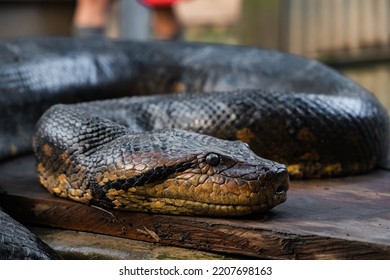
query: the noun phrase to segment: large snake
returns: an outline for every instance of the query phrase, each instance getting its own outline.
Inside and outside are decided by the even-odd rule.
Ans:
[[[4,158],[31,150],[31,140],[36,122],[40,118],[33,137],[33,143],[41,183],[52,193],[81,202],[109,207],[156,213],[202,215],[234,216],[269,210],[286,199],[289,173],[291,177],[320,177],[358,174],[372,169],[386,157],[389,143],[389,122],[387,112],[373,95],[355,83],[319,62],[274,51],[245,47],[177,42],[128,42],[97,39],[41,38],[0,42],[0,85],[1,119],[0,156]],[[61,104],[49,107],[57,103],[73,103],[87,100],[118,97],[127,95],[150,95],[68,105]],[[0,224],[0,236],[8,235],[7,228]],[[183,92],[176,94],[153,95],[153,94]]]

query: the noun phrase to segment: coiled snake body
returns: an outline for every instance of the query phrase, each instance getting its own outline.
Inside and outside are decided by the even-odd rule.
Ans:
[[[29,150],[35,123],[45,110],[55,103],[73,103],[84,100],[118,97],[128,95],[136,96],[74,105],[56,105],[47,110],[37,124],[33,142],[41,183],[52,193],[81,202],[131,210],[174,214],[239,215],[268,210],[285,200],[288,187],[288,173],[293,177],[323,177],[362,173],[371,169],[386,157],[389,140],[389,124],[387,112],[372,94],[353,82],[318,62],[274,51],[242,47],[188,43],[154,42],[126,42],[95,39],[81,40],[66,38],[42,38],[0,42],[0,93],[2,122],[1,126],[0,155],[4,157]],[[186,92],[175,94],[152,95],[169,92]]]

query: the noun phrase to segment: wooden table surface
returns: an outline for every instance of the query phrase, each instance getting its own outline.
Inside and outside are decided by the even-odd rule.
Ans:
[[[219,218],[175,216],[103,210],[52,196],[40,185],[35,173],[35,162],[33,156],[27,155],[0,164],[0,206],[13,217],[26,224],[42,225],[58,228],[105,234],[113,236],[155,243],[229,254],[238,254],[244,258],[251,257],[278,259],[390,259],[390,171],[377,170],[365,175],[343,178],[320,180],[292,181],[286,202],[265,214],[248,216],[241,218]]]

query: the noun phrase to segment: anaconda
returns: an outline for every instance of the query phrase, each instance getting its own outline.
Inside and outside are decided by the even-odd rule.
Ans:
[[[49,109],[39,122],[34,139],[34,145],[41,182],[53,193],[83,202],[132,210],[176,214],[238,215],[267,210],[285,200],[287,188],[286,168],[291,177],[320,177],[358,174],[372,169],[387,156],[389,140],[389,119],[386,111],[370,92],[321,63],[304,58],[269,50],[245,47],[179,42],[135,42],[94,39],[83,40],[68,38],[40,38],[0,42],[0,78],[1,122],[0,155],[6,157],[30,150],[34,126],[44,111],[54,104],[133,95],[150,95],[74,105],[57,105]],[[255,154],[245,145],[231,140],[245,141]],[[171,95],[153,94],[183,92]]]

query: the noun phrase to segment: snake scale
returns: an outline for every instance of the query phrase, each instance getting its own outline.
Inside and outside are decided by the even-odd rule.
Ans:
[[[373,95],[360,86],[319,62],[271,50],[223,45],[179,42],[135,42],[98,39],[49,38],[31,38],[0,41],[0,132],[0,157],[5,159],[31,150],[31,138],[37,161],[37,169],[41,182],[51,193],[81,202],[105,207],[157,213],[200,215],[235,216],[268,210],[285,201],[289,178],[313,178],[359,174],[371,170],[387,156],[389,141],[389,121],[387,112]],[[10,236],[8,215],[7,222],[0,222],[0,258],[57,258],[55,254],[48,254],[32,241],[26,246],[19,237],[12,241],[3,238]],[[30,246],[38,249],[15,252],[16,248]]]

